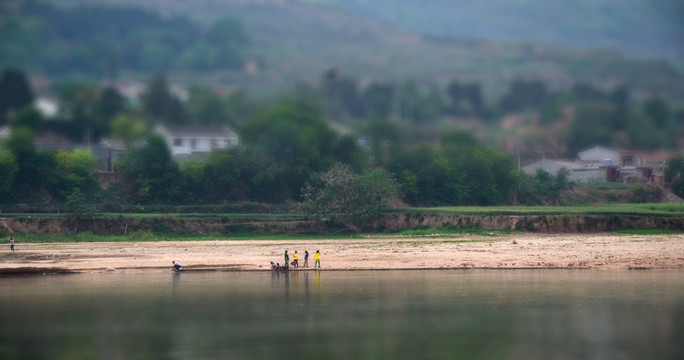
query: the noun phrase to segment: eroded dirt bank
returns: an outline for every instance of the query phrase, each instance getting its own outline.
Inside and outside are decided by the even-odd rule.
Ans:
[[[136,232],[166,234],[193,234],[216,235],[251,234],[300,234],[307,233],[330,234],[356,231],[377,233],[392,232],[415,228],[468,227],[496,230],[512,230],[539,233],[587,233],[611,231],[621,229],[664,229],[684,231],[684,218],[649,217],[641,216],[566,215],[516,216],[488,216],[470,215],[464,216],[391,214],[378,220],[357,226],[350,227],[346,224],[311,220],[294,221],[260,220],[238,221],[226,218],[202,219],[176,219],[171,217],[143,218],[118,217],[89,219],[28,217],[20,218],[0,218],[0,236],[16,233],[48,235],[69,234],[76,232],[88,232],[98,235],[124,235]]]

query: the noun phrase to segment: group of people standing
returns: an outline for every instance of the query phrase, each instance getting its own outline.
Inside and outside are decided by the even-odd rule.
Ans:
[[[299,253],[295,250],[292,257],[292,261],[291,265],[295,268],[299,268]],[[321,255],[318,249],[314,255],[314,268],[320,268],[320,259]],[[305,250],[303,268],[308,268],[309,252]],[[290,264],[290,258],[287,249],[284,253],[284,258],[285,264]]]

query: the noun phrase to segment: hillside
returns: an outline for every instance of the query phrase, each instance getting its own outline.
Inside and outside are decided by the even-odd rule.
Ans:
[[[460,37],[442,36],[424,36],[406,26],[410,21],[379,21],[358,6],[361,2],[294,1],[198,0],[177,1],[157,0],[142,2],[131,0],[62,0],[58,4],[122,4],[148,7],[166,15],[184,15],[203,22],[224,14],[230,14],[240,19],[252,43],[247,56],[258,65],[258,73],[245,74],[225,73],[202,76],[192,75],[193,79],[231,83],[266,89],[288,86],[297,81],[316,82],[325,70],[334,67],[347,74],[366,79],[403,79],[412,77],[424,82],[442,84],[452,78],[481,82],[489,94],[498,95],[509,81],[517,77],[543,79],[553,86],[566,86],[578,81],[591,82],[601,86],[612,86],[618,83],[626,84],[638,92],[656,93],[673,98],[684,94],[684,76],[669,63],[659,60],[631,60],[619,53],[605,50],[572,50],[556,45],[541,45],[528,42],[495,42],[484,40],[471,40],[479,35],[441,31],[429,32],[438,35],[460,35]],[[402,19],[414,19],[414,15],[427,17],[437,24],[441,18],[427,16],[427,11],[444,2],[439,1]],[[400,8],[410,5],[410,1],[404,0],[394,6],[386,5],[384,14],[401,13]],[[545,27],[542,22],[534,32],[541,33],[566,32]],[[511,21],[527,9],[529,5],[511,13]],[[507,14],[502,4],[502,9],[492,8],[493,13]],[[588,37],[585,33],[576,35],[577,39]],[[663,43],[672,43],[662,38]]]
[[[537,42],[581,49],[602,48],[615,50],[630,56],[645,58],[667,58],[684,70],[684,21],[684,3],[677,1],[623,0],[597,0],[591,1],[575,0],[555,1],[533,0],[514,1],[506,0],[432,0],[427,2],[418,0],[341,0],[332,2],[339,2],[368,18],[399,27],[416,33],[447,36],[460,36],[491,40]]]

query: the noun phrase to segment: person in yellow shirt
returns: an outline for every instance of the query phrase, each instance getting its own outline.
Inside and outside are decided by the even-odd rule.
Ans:
[[[297,268],[298,266],[298,258],[299,256],[297,251],[295,251],[293,255],[293,257],[294,267]]]
[[[314,261],[315,259],[314,265],[314,267],[315,269],[317,265],[319,269],[321,267],[320,263],[320,259],[321,255],[319,250],[317,250],[314,256]]]

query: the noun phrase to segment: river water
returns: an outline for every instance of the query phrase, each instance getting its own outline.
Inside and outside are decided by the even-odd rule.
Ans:
[[[517,270],[513,271],[483,270],[428,271],[314,271],[279,274],[268,272],[183,272],[125,273],[0,277],[0,359],[427,359],[684,359],[684,271]]]

